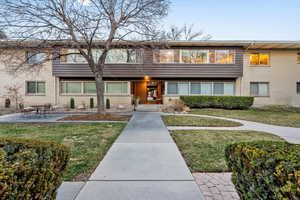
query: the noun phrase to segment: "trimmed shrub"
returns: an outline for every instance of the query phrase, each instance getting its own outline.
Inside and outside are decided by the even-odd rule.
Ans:
[[[90,108],[93,109],[94,107],[94,98],[90,98]]]
[[[71,98],[70,101],[70,107],[71,109],[75,109],[75,102],[74,98]]]
[[[246,109],[250,108],[253,104],[254,99],[253,97],[237,96],[180,96],[180,98],[188,107],[193,108],[213,108],[234,109]]]
[[[5,108],[10,108],[11,104],[11,103],[10,99],[6,98],[8,99],[5,99]]]
[[[111,107],[110,103],[110,99],[106,99],[106,109],[110,109]]]
[[[251,200],[255,199],[266,200],[296,200],[300,199],[300,145],[293,144],[282,142],[260,141],[261,142],[239,143],[230,145],[226,148],[225,153],[226,161],[228,166],[233,172],[232,179],[242,200]]]
[[[62,181],[62,174],[66,167],[69,156],[69,150],[62,145],[53,143],[34,140],[17,139],[7,138],[0,138],[0,200],[54,200],[56,196],[56,191]]]

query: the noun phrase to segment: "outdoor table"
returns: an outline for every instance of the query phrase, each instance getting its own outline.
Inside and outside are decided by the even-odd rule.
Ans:
[[[47,106],[45,105],[33,105],[29,107],[32,107],[36,110],[36,114],[39,114],[41,110],[42,110]]]

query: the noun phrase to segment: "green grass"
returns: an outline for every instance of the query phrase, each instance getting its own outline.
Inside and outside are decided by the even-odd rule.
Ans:
[[[171,134],[180,150],[187,164],[192,172],[219,172],[228,171],[225,160],[224,154],[226,146],[233,143],[240,142],[256,141],[260,140],[277,141],[283,141],[280,137],[267,133],[262,132],[248,131],[222,131],[200,130],[177,130],[175,131],[171,131]]]
[[[174,116],[162,116],[162,118],[164,122],[167,126],[188,126],[207,127],[232,127],[241,126],[242,124],[240,123],[227,120],[216,119],[210,118],[201,117],[189,116],[176,116],[172,115]]]
[[[66,181],[82,181],[86,179],[99,163],[102,159],[112,144],[123,129],[126,123],[85,123],[83,124],[0,124],[0,137],[14,137],[31,139],[36,139],[54,142],[66,145],[71,148],[71,154],[69,163],[65,174],[63,178]]]
[[[253,108],[252,108],[248,110],[235,110],[213,109],[196,109],[192,110],[191,114],[197,114],[217,116],[227,117],[232,118],[246,120],[268,124],[283,126],[294,127],[300,128],[300,108],[297,108],[285,106],[267,106],[269,107]]]

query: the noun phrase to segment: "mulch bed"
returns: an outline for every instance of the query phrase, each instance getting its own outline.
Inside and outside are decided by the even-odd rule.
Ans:
[[[123,115],[109,114],[90,114],[86,115],[74,115],[65,117],[59,120],[60,121],[95,121],[129,121],[131,117],[132,116],[127,115]]]

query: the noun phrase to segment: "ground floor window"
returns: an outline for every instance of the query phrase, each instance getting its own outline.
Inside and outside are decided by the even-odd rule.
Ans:
[[[250,95],[252,96],[261,97],[265,97],[269,96],[269,83],[265,82],[251,82],[250,85]]]
[[[60,93],[63,94],[68,94],[70,95],[75,94],[84,95],[95,95],[97,90],[96,89],[96,85],[95,81],[61,81],[60,86]],[[128,82],[105,82],[105,93],[108,94],[128,94]]]
[[[298,94],[299,92],[300,94],[300,82],[297,82],[297,87],[296,85],[297,89],[296,88]]]
[[[235,93],[235,86],[234,82],[168,82],[167,85],[167,94],[174,95],[234,95]]]
[[[26,94],[40,95],[44,95],[46,93],[45,82],[43,81],[27,81],[26,84]]]
[[[107,82],[106,85],[106,94],[128,94],[128,83],[126,82]]]

